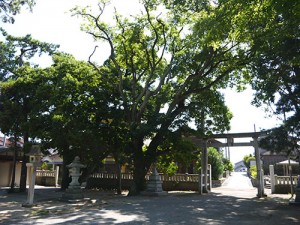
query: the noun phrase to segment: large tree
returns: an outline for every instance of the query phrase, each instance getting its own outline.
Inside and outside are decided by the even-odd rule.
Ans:
[[[39,111],[36,118],[39,122],[34,122],[37,126],[35,130],[40,132],[37,135],[42,141],[44,148],[56,148],[62,156],[64,161],[64,174],[62,184],[62,190],[68,186],[68,171],[65,166],[71,163],[75,156],[79,156],[83,162],[89,164],[89,170],[98,165],[108,155],[108,144],[105,138],[108,133],[108,127],[110,123],[110,106],[112,92],[110,92],[109,86],[105,83],[91,65],[86,62],[76,60],[72,55],[62,53],[58,53],[53,56],[53,65],[44,70],[43,85],[39,87],[39,93],[37,97],[41,103]]]
[[[251,36],[251,43],[255,52],[255,56],[250,68],[252,72],[252,85],[256,92],[254,102],[258,107],[265,103],[269,107],[275,115],[280,115],[283,120],[282,126],[276,128],[270,131],[270,136],[262,143],[266,148],[269,145],[270,150],[285,151],[288,153],[298,148],[297,144],[300,131],[300,127],[299,123],[300,119],[300,33],[300,1],[279,0],[279,1],[272,0],[266,1],[254,1],[257,7],[257,15],[256,23],[250,24],[253,29]]]
[[[22,137],[23,141],[24,141],[22,167],[20,185],[20,191],[26,191],[26,154],[29,149],[30,128],[29,124],[32,117],[32,113],[38,105],[35,101],[36,86],[41,81],[39,77],[39,69],[29,61],[35,56],[43,54],[43,53],[52,54],[55,50],[57,46],[35,40],[29,35],[22,37],[15,37],[7,34],[5,31],[1,30],[5,41],[0,43],[0,91],[0,102],[1,106],[0,123],[1,131],[7,135],[12,135],[17,138]]]
[[[113,83],[118,91],[118,106],[124,113],[122,118],[114,118],[125,122],[128,133],[126,150],[133,163],[133,172],[135,185],[132,191],[139,192],[144,188],[144,177],[151,163],[155,161],[162,152],[158,148],[169,135],[192,120],[189,110],[198,103],[199,95],[203,100],[209,91],[216,92],[218,88],[223,88],[230,82],[234,83],[237,73],[233,73],[240,69],[249,61],[249,48],[241,42],[242,36],[235,31],[233,15],[241,9],[224,1],[214,4],[210,1],[187,1],[141,1],[144,9],[141,13],[127,18],[115,13],[114,18],[115,24],[110,25],[103,21],[101,16],[104,12],[105,3],[99,3],[98,12],[92,12],[90,8],[72,10],[74,14],[82,16],[86,21],[83,29],[94,37],[95,41],[105,41],[110,47],[110,55],[105,65],[99,66],[90,61],[100,73],[110,71],[110,76],[106,79],[113,79]],[[147,148],[143,148],[146,138],[151,140]]]

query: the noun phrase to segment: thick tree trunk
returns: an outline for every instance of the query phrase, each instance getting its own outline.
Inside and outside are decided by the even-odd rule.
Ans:
[[[17,150],[17,147],[14,147],[14,155],[13,162],[13,166],[12,170],[13,168],[11,181],[10,188],[10,192],[14,192],[15,188],[14,190],[15,185],[15,181],[16,167]]]
[[[128,195],[132,196],[133,195],[137,195],[144,191],[146,187],[146,183],[145,176],[147,172],[145,165],[143,162],[145,160],[137,159],[135,161],[134,159],[133,177],[133,181],[134,181],[133,185],[130,190]]]
[[[146,186],[146,182],[145,177],[148,168],[147,167],[145,157],[143,150],[143,139],[137,140],[136,138],[134,145],[134,149],[133,162],[134,166],[133,171],[133,178],[134,182],[129,192],[129,195],[136,195],[140,194],[141,191],[145,190]]]
[[[62,175],[61,190],[66,190],[68,187],[71,180],[70,176],[69,175],[69,170],[66,166],[70,164],[73,160],[74,158],[72,154],[69,154],[69,150],[63,152],[68,152],[63,154],[63,168]]]
[[[117,165],[117,194],[120,195],[121,195],[122,191],[122,184],[121,169],[121,165],[119,161],[116,161]]]

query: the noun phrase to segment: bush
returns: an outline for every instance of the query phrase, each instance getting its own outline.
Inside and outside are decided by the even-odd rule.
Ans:
[[[257,176],[257,170],[256,166],[251,166],[250,169],[250,173],[251,177],[255,178],[256,180]]]
[[[51,164],[50,166],[47,162],[44,162],[41,167],[42,170],[51,170],[52,166],[51,168]]]
[[[228,159],[224,158],[222,159],[224,167],[224,171],[226,171],[233,172],[234,168],[232,162]]]
[[[224,167],[222,159],[223,158],[222,153],[218,152],[215,148],[208,148],[208,163],[211,164],[212,172],[212,179],[215,180],[219,180],[219,179],[222,175],[224,171]]]
[[[250,154],[245,156],[244,155],[243,161],[245,165],[249,170],[250,167],[250,162],[251,160],[255,160],[255,157]]]

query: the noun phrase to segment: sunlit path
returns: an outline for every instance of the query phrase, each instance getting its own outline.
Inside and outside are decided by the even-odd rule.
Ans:
[[[248,177],[246,172],[232,172],[230,177],[223,183],[223,187],[225,188],[240,189],[253,189],[253,187],[249,177]]]
[[[212,192],[219,193],[223,195],[238,197],[247,198],[252,198],[256,197],[257,193],[257,188],[253,187],[250,179],[247,175],[246,172],[233,172],[229,178],[223,183],[221,187],[215,188],[212,189]]]

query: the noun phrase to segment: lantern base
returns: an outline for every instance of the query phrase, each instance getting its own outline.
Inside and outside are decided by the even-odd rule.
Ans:
[[[80,189],[67,189],[62,195],[61,200],[64,201],[71,202],[75,202],[84,200],[84,196],[82,190]]]

